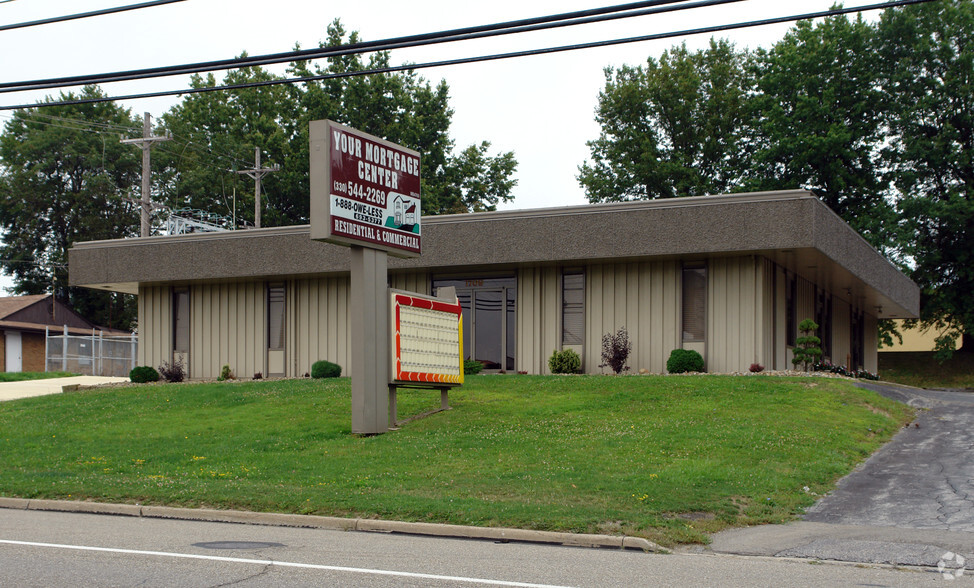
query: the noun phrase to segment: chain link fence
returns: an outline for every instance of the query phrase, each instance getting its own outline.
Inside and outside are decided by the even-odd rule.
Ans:
[[[105,336],[98,332],[93,331],[91,335],[69,335],[66,329],[62,332],[48,330],[46,338],[46,371],[65,371],[85,375],[127,377],[132,369],[136,366],[138,346],[137,335],[133,334],[126,336]]]

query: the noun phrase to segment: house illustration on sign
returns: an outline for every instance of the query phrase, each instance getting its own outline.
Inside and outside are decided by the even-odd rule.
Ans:
[[[416,219],[417,209],[415,200],[405,198],[401,195],[396,195],[394,202],[394,221],[397,226],[410,225],[416,224]]]

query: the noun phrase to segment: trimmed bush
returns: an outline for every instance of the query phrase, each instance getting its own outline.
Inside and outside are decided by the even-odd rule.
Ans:
[[[234,379],[234,377],[229,365],[225,364],[221,370],[220,376],[218,377],[218,381],[224,381]]]
[[[671,353],[666,365],[668,373],[675,374],[693,372],[703,372],[704,368],[704,360],[700,353],[696,351],[684,349],[674,349]]]
[[[578,373],[581,367],[581,358],[573,349],[566,349],[562,351],[554,350],[548,361],[549,370],[553,374],[563,374]]]
[[[481,372],[483,368],[483,364],[481,362],[474,360],[464,360],[464,375],[473,375],[477,374]]]
[[[132,383],[141,383],[156,382],[160,379],[160,375],[156,369],[150,366],[137,366],[130,371],[129,378]]]
[[[158,369],[161,377],[170,383],[175,383],[182,382],[185,378],[185,368],[181,359],[178,359],[172,363],[164,362]]]
[[[823,353],[820,347],[821,339],[813,334],[820,326],[811,319],[805,319],[798,325],[798,329],[802,336],[797,338],[795,344],[792,362],[797,370],[800,364],[806,371],[817,363],[821,357]]]
[[[323,378],[331,378],[340,377],[342,369],[340,365],[325,360],[321,360],[313,363],[311,371],[311,377],[316,379]]]

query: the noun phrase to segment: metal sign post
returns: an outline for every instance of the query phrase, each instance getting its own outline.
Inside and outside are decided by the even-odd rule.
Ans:
[[[389,313],[387,293],[387,256],[415,257],[421,254],[420,156],[418,152],[328,120],[319,120],[310,123],[311,238],[351,247],[351,305],[352,433],[367,435],[385,433],[389,428],[389,349],[388,345]]]

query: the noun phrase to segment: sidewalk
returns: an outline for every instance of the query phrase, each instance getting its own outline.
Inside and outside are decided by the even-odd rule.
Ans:
[[[71,377],[57,378],[11,382],[0,382],[0,402],[10,400],[61,393],[68,390],[111,383],[129,382],[128,377],[76,376]]]

